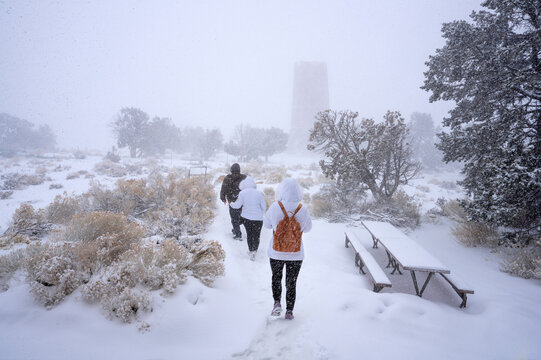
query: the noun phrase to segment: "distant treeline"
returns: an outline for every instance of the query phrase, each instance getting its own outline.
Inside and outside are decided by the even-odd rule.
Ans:
[[[17,152],[36,151],[46,151],[55,150],[56,142],[55,136],[48,125],[44,125],[37,127],[30,122],[5,113],[0,113],[0,155],[9,156]]]
[[[201,160],[207,160],[222,150],[243,160],[248,160],[263,156],[267,157],[271,155],[285,150],[287,143],[287,135],[283,130],[276,128],[263,129],[242,125],[237,126],[231,139],[225,145],[222,132],[218,129],[205,129],[201,127],[185,127],[181,129],[174,125],[170,118],[157,116],[151,119],[147,113],[137,108],[131,107],[125,107],[120,110],[111,125],[119,148],[127,147],[131,157],[142,157],[163,154],[168,150],[179,152],[190,152],[194,158]]]

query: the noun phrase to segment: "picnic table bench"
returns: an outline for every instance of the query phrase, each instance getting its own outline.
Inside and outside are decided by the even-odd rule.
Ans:
[[[359,273],[366,274],[364,268],[365,266],[374,286],[372,291],[377,292],[381,291],[385,287],[391,287],[392,285],[386,274],[373,257],[365,248],[361,241],[361,233],[353,229],[348,229],[345,233],[345,247],[348,248],[350,244],[355,252],[355,265],[359,267]]]
[[[414,241],[408,237],[399,230],[389,223],[374,221],[363,221],[362,224],[371,235],[373,243],[373,248],[378,248],[378,244],[381,244],[385,250],[388,258],[387,268],[393,267],[391,274],[397,273],[402,274],[400,268],[410,272],[417,295],[421,297],[434,274],[440,274],[453,288],[462,299],[461,308],[466,306],[467,298],[467,294],[474,294],[473,290],[456,276],[450,274],[451,270]],[[424,272],[428,274],[421,288],[419,289],[416,272]]]

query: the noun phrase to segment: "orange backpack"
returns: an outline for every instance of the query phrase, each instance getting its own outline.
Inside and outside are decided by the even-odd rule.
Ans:
[[[289,217],[282,203],[278,202],[284,214],[284,217],[277,225],[276,231],[273,231],[274,238],[273,245],[273,250],[281,252],[296,252],[300,251],[301,246],[302,232],[300,224],[295,218],[296,213],[300,210],[303,204],[299,204],[292,216]]]

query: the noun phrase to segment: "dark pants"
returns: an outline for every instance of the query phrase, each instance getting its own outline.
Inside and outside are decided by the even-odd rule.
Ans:
[[[281,301],[282,285],[282,277],[284,265],[286,269],[286,278],[285,282],[286,286],[286,310],[293,310],[296,298],[296,282],[302,264],[302,260],[294,261],[289,261],[270,259],[270,263],[272,274],[272,287],[273,297],[275,301]]]
[[[245,228],[247,236],[247,240],[249,251],[257,251],[259,246],[260,240],[260,235],[262,227],[263,222],[256,220],[250,220],[242,217],[242,222]]]
[[[233,228],[233,232],[234,236],[239,237],[242,235],[240,228],[241,220],[241,213],[242,209],[235,209],[231,207],[229,207],[229,211],[231,219],[231,223]]]

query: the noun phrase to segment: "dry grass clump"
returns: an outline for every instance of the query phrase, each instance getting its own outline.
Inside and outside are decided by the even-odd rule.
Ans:
[[[54,184],[50,184],[49,187],[50,190],[59,189],[63,188],[63,185],[58,183],[52,183]]]
[[[309,177],[305,177],[297,178],[297,180],[300,186],[306,189],[308,189],[316,184],[315,183],[313,179],[314,178],[307,176]]]
[[[119,164],[106,159],[99,162],[94,165],[94,171],[100,174],[105,175],[112,177],[120,177],[127,176],[128,172],[125,167]]]
[[[284,178],[288,177],[287,171],[285,167],[265,167],[265,182],[271,184],[276,184],[281,182]]]
[[[71,172],[73,173],[69,173],[66,177],[67,180],[75,179],[80,177],[80,176],[79,172]]]
[[[263,192],[266,204],[267,210],[271,204],[275,201],[275,192],[274,188],[270,187],[265,187],[263,190]]]
[[[439,205],[442,209],[443,214],[456,222],[456,224],[453,228],[452,231],[455,237],[463,244],[469,247],[482,246],[494,247],[499,244],[497,228],[480,222],[470,221],[465,210],[457,200],[451,200],[453,201],[442,202]]]
[[[506,253],[506,257],[502,263],[502,270],[511,274],[527,279],[532,278],[537,279],[541,279],[541,240],[539,240],[531,245],[524,247],[507,249]]]
[[[260,178],[264,177],[265,170],[260,162],[251,162],[242,167],[241,168],[241,172],[245,174],[248,174],[254,178]],[[227,169],[227,173],[229,173],[229,166]]]

